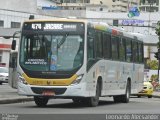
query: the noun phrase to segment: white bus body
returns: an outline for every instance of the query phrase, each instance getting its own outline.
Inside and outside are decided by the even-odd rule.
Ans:
[[[59,19],[57,20],[36,20],[26,21],[23,25],[21,39],[19,45],[19,52],[17,68],[18,76],[18,93],[21,95],[34,96],[35,103],[39,106],[43,106],[47,104],[49,98],[71,98],[75,102],[87,102],[90,106],[94,106],[98,105],[100,95],[101,96],[113,96],[116,103],[117,102],[129,102],[129,95],[137,93],[143,88],[143,72],[144,68],[143,61],[143,43],[142,39],[124,31],[113,28],[101,23],[94,23],[82,20]],[[41,46],[43,50],[39,53]]]

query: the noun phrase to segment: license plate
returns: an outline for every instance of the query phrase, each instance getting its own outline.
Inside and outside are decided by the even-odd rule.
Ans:
[[[51,91],[46,90],[48,91],[43,91],[42,95],[47,96],[54,96],[55,94],[55,92]]]

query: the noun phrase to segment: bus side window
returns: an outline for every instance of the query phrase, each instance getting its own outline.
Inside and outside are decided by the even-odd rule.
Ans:
[[[95,47],[94,44],[94,36],[95,36],[94,32],[95,34],[94,29],[90,28],[88,29],[87,40],[87,60],[88,62],[91,58],[92,60],[95,59],[95,53],[94,50],[95,52],[94,47]]]
[[[121,38],[119,44],[119,57],[120,61],[125,61],[126,59],[125,51],[126,49],[126,42],[125,44],[126,39],[125,38]]]
[[[114,60],[118,60],[118,55],[119,57],[118,50],[119,45],[118,47],[119,42],[119,38],[117,37],[112,36],[112,59]]]
[[[131,40],[127,40],[126,43],[126,60],[127,62],[131,62],[132,60],[132,51]]]
[[[91,66],[95,63],[94,49],[94,39],[90,37],[88,37],[87,40],[87,62],[88,60],[87,65],[87,70],[89,70]]]
[[[88,47],[87,51],[88,49],[88,53],[87,56],[88,54],[87,58],[89,58],[87,59],[94,58],[94,39],[89,37],[88,38],[88,44],[87,49]]]
[[[139,59],[139,63],[143,63],[143,43],[138,43],[138,47]]]
[[[95,48],[96,58],[100,59],[98,58],[103,58],[103,53],[102,48],[103,50],[102,41],[102,33],[97,31],[96,32],[95,44]]]
[[[103,36],[103,54],[104,58],[110,59],[111,57],[111,35],[107,34],[104,33]]]
[[[132,43],[132,47],[133,53],[132,51],[133,55],[133,62],[138,62],[138,58],[139,60],[138,55],[138,45],[136,41],[133,41]]]

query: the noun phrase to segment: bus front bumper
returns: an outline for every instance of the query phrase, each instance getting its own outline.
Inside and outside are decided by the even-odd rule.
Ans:
[[[26,85],[20,82],[18,82],[18,93],[19,95],[32,96],[41,96],[58,97],[87,97],[89,96],[89,92],[86,91],[86,83],[77,84],[68,86],[42,86],[30,85]]]

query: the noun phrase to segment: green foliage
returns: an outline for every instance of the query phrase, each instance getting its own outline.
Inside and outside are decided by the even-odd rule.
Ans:
[[[158,70],[158,61],[156,60],[149,60],[148,59],[147,64],[151,70]]]
[[[152,80],[150,81],[156,81],[158,79],[158,75],[154,74],[155,75],[152,75],[150,79]]]

